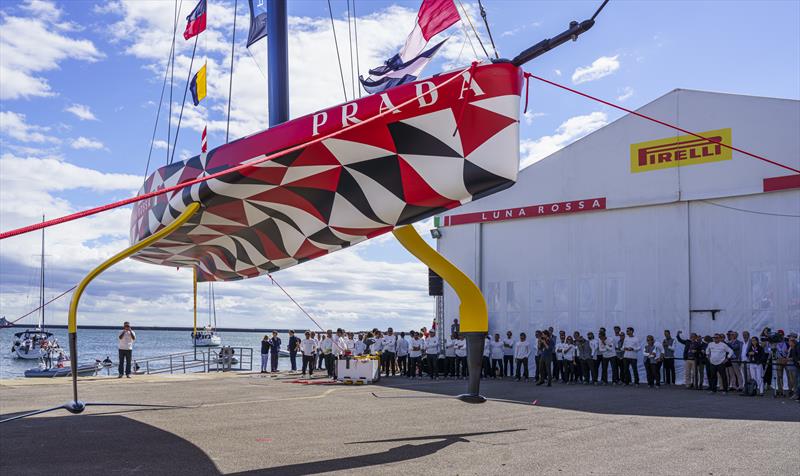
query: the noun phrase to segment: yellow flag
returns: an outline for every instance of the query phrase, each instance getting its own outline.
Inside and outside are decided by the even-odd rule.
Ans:
[[[205,99],[207,90],[206,87],[206,63],[198,71],[194,76],[190,84],[190,88],[192,95],[194,105],[197,106],[204,97]]]

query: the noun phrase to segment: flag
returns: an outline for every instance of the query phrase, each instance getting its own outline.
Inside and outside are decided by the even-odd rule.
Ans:
[[[416,80],[424,68],[431,60],[434,55],[441,47],[445,43],[446,39],[427,50],[423,52],[418,56],[407,62],[403,63],[397,54],[383,66],[370,70],[370,78],[365,79],[360,76],[359,78],[365,91],[371,94],[383,91],[390,88]]]
[[[190,90],[192,94],[193,102],[195,106],[199,105],[200,101],[206,97],[206,65],[205,63],[192,78],[190,85]]]
[[[460,17],[453,0],[423,0],[418,13],[416,25],[408,37],[404,46],[401,50],[399,54],[402,61],[406,61],[419,55],[431,38],[460,20]]]
[[[254,43],[267,35],[267,13],[266,0],[249,0],[250,18],[250,25],[248,38],[246,46],[248,48]]]
[[[359,78],[365,90],[374,93],[415,80],[441,46],[443,42],[426,51],[423,51],[432,37],[459,21],[460,17],[453,0],[423,0],[418,13],[415,26],[401,50],[380,67],[369,70],[370,77],[366,79]]]
[[[187,25],[183,35],[186,41],[187,40],[206,30],[206,14],[207,0],[200,0],[199,2],[189,15],[186,17],[187,21]]]

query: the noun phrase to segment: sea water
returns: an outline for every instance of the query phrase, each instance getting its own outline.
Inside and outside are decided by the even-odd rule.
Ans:
[[[182,352],[188,352],[193,350],[191,331],[135,330],[136,339],[133,349],[133,360]],[[115,365],[111,370],[112,374],[116,373],[116,366],[118,359],[118,337],[120,330],[86,329],[79,329],[77,342],[78,348],[79,364],[89,363],[109,357]],[[24,327],[0,328],[0,379],[23,378],[25,370],[37,367],[38,361],[18,359],[11,351],[15,333],[25,331]],[[253,348],[253,370],[260,370],[260,342],[265,334],[252,332],[220,332],[223,346]],[[68,349],[67,329],[49,329],[63,348]],[[279,361],[279,370],[290,370],[290,360],[282,357]],[[288,334],[278,334],[282,341],[281,349],[287,350]],[[298,367],[302,363],[299,355],[297,359]],[[107,373],[103,369],[102,374]]]

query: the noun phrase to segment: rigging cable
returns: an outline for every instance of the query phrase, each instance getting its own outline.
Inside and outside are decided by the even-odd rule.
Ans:
[[[398,105],[386,109],[346,128],[339,129],[318,137],[281,150],[225,169],[176,184],[124,199],[76,212],[40,223],[28,225],[0,233],[0,240],[2,240],[34,231],[83,218],[131,204],[136,203],[228,175],[239,171],[252,169],[259,164],[281,157],[338,136],[369,124],[417,101],[422,97],[442,88],[462,77],[461,75],[470,68],[465,68],[451,72],[452,76],[441,83],[432,87],[427,91],[419,93]]]
[[[525,72],[526,78],[533,78],[551,85],[617,109],[650,121],[673,129],[703,140],[710,143],[718,145],[777,166],[795,173],[800,174],[800,169],[796,169],[792,167],[766,158],[757,154],[751,153],[726,143],[715,141],[696,133],[641,113],[607,101],[569,87],[546,79],[535,75],[531,73]]]
[[[356,76],[360,78],[359,46],[358,48],[357,20],[357,17],[355,7],[355,1],[357,0],[352,0],[353,4],[353,23],[355,40],[356,62]],[[362,86],[360,81],[361,80],[357,81],[358,89],[358,97],[361,98]]]
[[[62,297],[75,289],[77,285],[72,287],[38,307],[34,309],[12,321],[9,323],[13,324],[26,317],[38,311],[45,306],[46,306]]]
[[[168,133],[166,153],[167,162],[169,165],[170,159],[171,124],[172,112],[174,78],[174,73],[175,43],[179,13],[178,0],[175,0],[174,25],[173,32],[172,45],[167,67],[169,68],[171,63],[171,74],[170,85],[169,106]],[[182,5],[182,0],[181,1],[181,7]]]
[[[234,63],[235,38],[236,32],[236,20],[237,14],[238,0],[235,0],[234,9],[234,13],[233,30],[231,50],[231,57],[229,87],[229,93],[227,109],[226,136],[225,143],[227,144],[229,140],[229,134],[230,118],[232,94],[232,87]]]
[[[155,122],[149,151],[144,174],[143,185],[147,178],[147,175],[149,171],[149,166],[151,159],[152,153],[154,146],[154,142],[158,124],[159,123],[160,113],[162,106],[166,83],[169,71],[169,60],[166,68],[163,83]]]
[[[796,218],[800,218],[800,215],[784,214],[779,213],[758,211],[739,208],[721,204],[707,200],[698,200],[699,201],[711,205],[732,210],[740,212],[762,215],[780,217]]]
[[[335,46],[339,68],[340,72],[341,80],[345,102],[347,102],[347,96],[345,82],[343,74],[343,70],[340,56],[334,21],[330,0],[327,1],[330,17],[334,39]]]
[[[346,0],[347,4],[348,33],[349,47],[350,64],[351,86],[351,90],[352,96],[355,100],[356,93],[355,88],[355,82],[353,58],[353,41],[351,23],[350,0]]]
[[[496,48],[491,32],[488,21],[486,11],[481,2],[481,0],[478,0],[479,7],[481,16],[482,17],[489,36],[490,41],[495,54],[496,59],[499,59],[499,55]]]
[[[195,36],[195,40],[192,52],[192,55],[188,72],[181,108],[172,150],[172,154],[168,163],[168,165],[173,162],[180,128],[187,94],[192,74],[192,69],[196,51],[197,43],[200,35]]]
[[[465,8],[460,0],[457,0],[468,22],[486,57],[490,59],[490,57],[481,39],[472,23],[470,18]]]

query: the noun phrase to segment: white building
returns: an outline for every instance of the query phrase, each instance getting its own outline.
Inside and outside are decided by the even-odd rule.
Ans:
[[[530,332],[551,326],[571,332],[632,325],[641,338],[651,333],[660,341],[664,329],[710,333],[730,330],[759,330],[763,327],[800,331],[800,175],[629,114],[622,118],[521,171],[518,182],[509,189],[436,217],[442,236],[438,241],[439,250],[479,284],[488,302],[491,332]],[[800,170],[800,101],[683,90],[675,90],[641,108],[639,112]],[[458,300],[451,288],[445,286],[445,322],[457,316]]]

